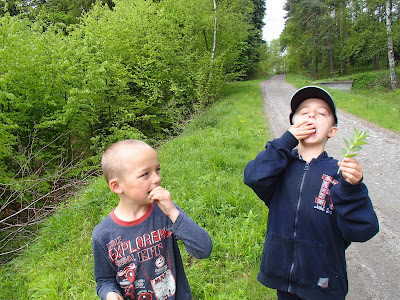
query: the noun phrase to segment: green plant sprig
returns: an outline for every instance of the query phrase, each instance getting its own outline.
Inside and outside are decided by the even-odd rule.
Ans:
[[[343,158],[349,157],[353,157],[357,155],[358,154],[353,152],[359,152],[362,148],[362,145],[368,144],[368,142],[366,141],[369,136],[367,132],[362,130],[358,131],[355,127],[354,129],[354,138],[350,138],[350,143],[345,139],[344,139],[346,147],[341,149],[341,154]],[[339,174],[340,170],[340,168],[339,167],[337,174]]]

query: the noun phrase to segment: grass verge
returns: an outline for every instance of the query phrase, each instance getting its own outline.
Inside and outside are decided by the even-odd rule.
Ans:
[[[243,184],[243,170],[247,162],[252,159],[263,147],[268,138],[262,104],[262,97],[260,87],[261,80],[228,83],[221,100],[194,119],[180,137],[171,140],[160,147],[159,152],[162,169],[162,185],[169,189],[176,203],[181,206],[192,219],[208,230],[213,240],[214,249],[210,258],[203,260],[195,260],[181,247],[187,275],[192,288],[194,299],[276,299],[275,292],[262,286],[256,279],[264,240],[267,216],[267,209],[252,191]],[[97,178],[78,196],[70,200],[67,206],[60,208],[42,227],[38,241],[0,270],[0,299],[96,299],[91,246],[91,232],[95,225],[100,222],[117,203],[118,199],[109,190],[103,178]]]

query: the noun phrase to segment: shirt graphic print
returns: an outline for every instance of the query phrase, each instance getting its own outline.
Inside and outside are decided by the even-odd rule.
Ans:
[[[168,240],[172,240],[172,233],[165,228],[161,228],[138,236],[133,240],[124,240],[119,236],[107,243],[108,255],[110,260],[118,267],[117,280],[119,284],[123,289],[125,294],[125,299],[147,299],[161,300],[166,299],[174,295],[176,290],[176,282],[173,274],[171,270],[171,260],[167,248],[165,244]]]

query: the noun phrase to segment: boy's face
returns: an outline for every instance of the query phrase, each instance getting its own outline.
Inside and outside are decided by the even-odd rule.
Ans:
[[[121,157],[124,167],[124,172],[117,180],[120,191],[119,195],[121,199],[138,202],[142,204],[152,203],[148,196],[149,192],[161,184],[160,165],[156,151],[152,148],[146,145],[145,146],[139,145],[141,146],[126,146],[121,149]]]
[[[315,129],[315,133],[312,134],[305,139],[300,142],[307,144],[315,144],[326,143],[327,139],[334,136],[337,131],[337,127],[334,126],[334,117],[332,112],[328,104],[324,101],[320,99],[315,98],[311,98],[302,102],[296,111],[293,120],[295,124],[304,123],[304,125],[313,125]]]

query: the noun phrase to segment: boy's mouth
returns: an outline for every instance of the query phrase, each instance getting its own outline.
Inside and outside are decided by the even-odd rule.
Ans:
[[[316,128],[315,124],[311,122],[310,122],[306,125],[311,125],[315,128],[312,128],[315,130],[314,133],[311,134],[311,136],[316,134],[317,131]]]

